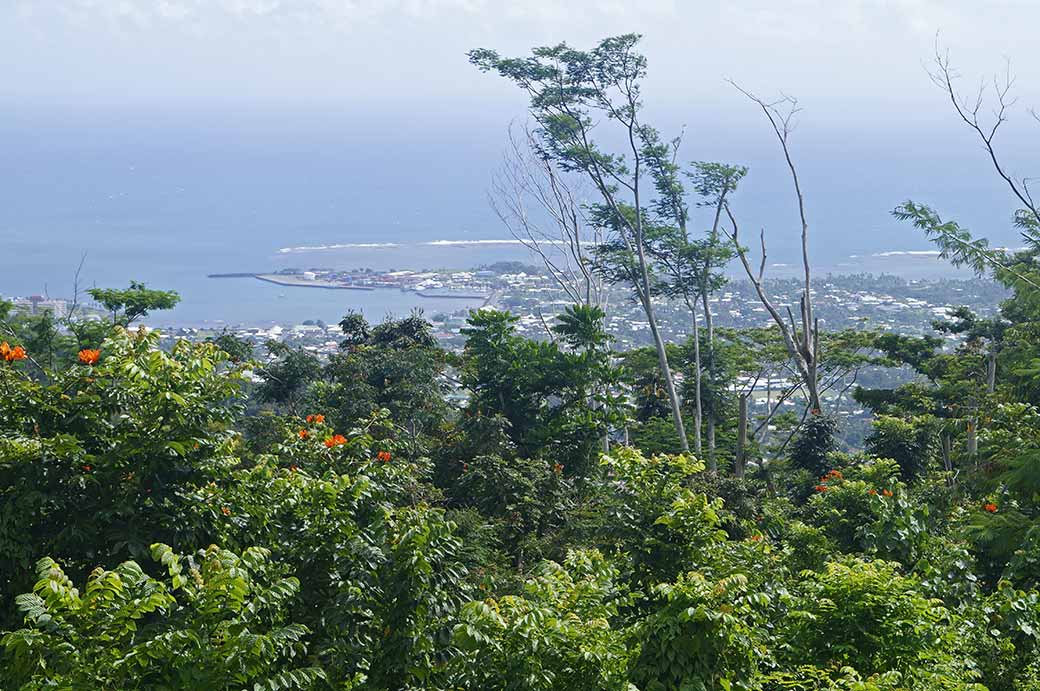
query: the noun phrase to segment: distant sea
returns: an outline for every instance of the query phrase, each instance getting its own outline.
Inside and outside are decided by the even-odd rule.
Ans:
[[[473,301],[423,298],[396,290],[338,291],[281,287],[250,279],[208,279],[210,273],[271,271],[290,267],[401,269],[469,268],[504,260],[534,261],[522,247],[506,242],[510,236],[488,207],[487,189],[502,149],[503,130],[432,137],[399,123],[323,122],[313,127],[290,126],[275,119],[242,121],[214,119],[221,124],[153,113],[20,113],[15,108],[0,117],[0,295],[71,297],[75,268],[86,253],[80,286],[123,287],[132,279],[181,293],[182,305],[151,320],[166,325],[198,325],[296,323],[309,319],[336,321],[349,309],[361,310],[372,320],[420,307],[430,314],[475,306]],[[841,238],[814,229],[813,250],[817,273],[891,273],[911,278],[966,276],[922,251],[928,242],[904,228],[892,229],[887,210],[901,199],[887,192],[864,216],[881,219],[888,229],[859,233],[842,230]],[[770,276],[793,275],[798,254],[791,228],[770,227]],[[817,202],[822,222],[847,210]],[[748,206],[749,212],[772,218],[778,210]],[[908,239],[886,251],[895,238]],[[789,216],[789,203],[777,207]]]
[[[371,291],[333,290],[281,286],[248,278],[207,278],[208,273],[248,271],[263,272],[287,268],[370,268],[378,270],[405,269],[466,269],[501,261],[516,260],[536,264],[538,260],[522,247],[508,242],[395,243],[391,246],[365,247],[348,246],[263,252],[256,249],[220,254],[200,249],[201,257],[181,250],[175,244],[164,241],[165,251],[152,246],[88,248],[82,289],[92,285],[121,286],[132,278],[145,278],[154,287],[178,290],[183,300],[176,309],[158,314],[148,321],[156,325],[214,327],[238,325],[259,326],[319,319],[333,324],[348,310],[362,311],[372,322],[418,308],[430,315],[480,306],[481,300],[423,297],[396,289],[378,289]],[[77,255],[65,252],[66,264],[57,267],[48,257],[49,252],[21,250],[18,264],[5,266],[0,278],[0,294],[7,296],[46,292],[53,297],[70,297]],[[907,278],[933,279],[969,276],[928,254],[901,253],[884,256],[852,257],[846,262],[814,266],[815,274],[890,273]],[[794,264],[771,264],[766,271],[769,277],[788,277],[798,275],[800,268]],[[741,279],[736,263],[729,269],[733,279]],[[101,280],[106,276],[119,277],[112,280]]]

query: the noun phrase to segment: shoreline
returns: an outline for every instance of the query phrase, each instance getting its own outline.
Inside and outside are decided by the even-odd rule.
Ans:
[[[254,274],[252,277],[258,280],[286,287],[313,288],[336,290],[374,291],[375,287],[365,286],[348,285],[326,281],[297,279],[290,278],[269,274]]]
[[[481,300],[486,304],[496,297],[495,291],[488,293],[481,293],[461,291],[456,292],[450,289],[418,289],[407,287],[391,285],[379,286],[355,285],[317,279],[303,279],[290,275],[243,272],[207,274],[207,278],[215,279],[238,278],[250,278],[285,287],[336,290],[374,291],[378,289],[391,289],[396,288],[402,291],[411,293],[423,298],[438,299]]]

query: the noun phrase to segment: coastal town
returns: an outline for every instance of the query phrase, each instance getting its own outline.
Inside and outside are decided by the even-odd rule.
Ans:
[[[465,270],[375,270],[289,269],[267,273],[212,274],[216,279],[254,279],[274,283],[292,290],[399,290],[430,298],[458,298],[459,308],[424,312],[441,344],[449,350],[460,350],[465,340],[461,332],[473,307],[507,310],[518,317],[517,332],[534,339],[548,338],[553,318],[571,303],[566,295],[547,273],[532,265],[511,261]],[[856,327],[909,335],[933,334],[932,323],[956,307],[965,306],[984,316],[994,313],[1007,291],[994,282],[974,279],[909,280],[887,275],[825,275],[814,282],[814,304],[821,326],[831,330]],[[148,318],[148,326],[160,328],[166,338],[204,339],[225,331],[260,347],[269,340],[284,341],[324,356],[336,351],[339,345],[339,325],[312,319],[263,326],[229,323],[224,326],[168,324],[160,313]],[[625,351],[652,343],[646,316],[629,291],[616,287],[605,292],[606,325],[617,349]],[[749,282],[734,279],[710,299],[717,326],[738,328],[771,326],[771,321]],[[666,341],[681,342],[693,331],[689,310],[679,301],[656,298],[659,326]],[[74,301],[39,295],[3,297],[24,313],[38,314],[46,310],[60,316],[67,313]],[[801,283],[793,279],[774,279],[764,284],[779,310],[795,307]],[[105,313],[89,301],[76,305],[81,317],[102,318]]]
[[[422,297],[457,297],[464,304],[511,311],[518,318],[517,331],[533,339],[549,338],[548,325],[571,302],[551,277],[539,268],[519,262],[504,262],[469,270],[399,270],[380,272],[371,270],[289,269],[271,273],[214,275],[213,278],[254,278],[296,289],[392,290],[411,291]],[[832,330],[855,327],[911,335],[932,334],[931,321],[944,318],[953,309],[964,305],[983,315],[992,314],[1007,292],[996,282],[977,280],[909,280],[887,275],[825,275],[814,282],[814,305],[822,327]],[[229,326],[229,331],[258,345],[272,339],[298,344],[322,355],[338,349],[338,326],[310,319],[300,323],[260,327],[247,325]],[[772,323],[750,283],[735,279],[711,299],[716,324],[723,327],[764,327]],[[645,315],[629,291],[617,288],[606,292],[607,327],[620,351],[651,344],[651,337]],[[659,325],[666,340],[679,343],[693,331],[688,309],[679,301],[656,298]],[[460,349],[464,342],[461,331],[472,307],[463,306],[451,311],[426,312],[424,316],[433,323],[437,338],[448,350]],[[775,279],[765,285],[780,310],[795,306],[801,283],[793,279]],[[171,335],[195,337],[210,335],[214,329],[181,327],[171,330]]]

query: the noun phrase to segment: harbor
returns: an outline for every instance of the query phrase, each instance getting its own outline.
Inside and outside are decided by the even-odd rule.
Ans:
[[[428,299],[479,301],[486,305],[493,301],[495,294],[494,275],[485,271],[449,271],[439,272],[393,271],[379,272],[370,270],[340,271],[316,268],[307,270],[287,269],[276,272],[234,272],[208,274],[209,278],[219,279],[234,278],[250,278],[284,287],[335,290],[373,291],[379,288],[394,288]]]

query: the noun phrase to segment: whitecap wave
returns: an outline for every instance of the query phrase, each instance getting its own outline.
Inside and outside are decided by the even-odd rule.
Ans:
[[[345,249],[383,249],[400,247],[399,243],[343,243],[339,244],[287,247],[279,248],[278,252],[284,254],[293,253],[323,251]]]
[[[892,257],[906,256],[909,257],[937,257],[940,255],[940,251],[936,250],[904,250],[900,251],[887,251],[874,254],[870,256],[883,258]]]

